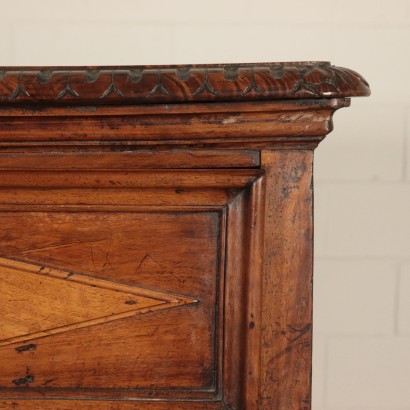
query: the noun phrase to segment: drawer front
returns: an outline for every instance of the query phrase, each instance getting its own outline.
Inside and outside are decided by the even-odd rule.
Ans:
[[[106,405],[110,408],[145,408],[149,409],[192,408],[228,408],[241,402],[246,363],[247,329],[254,329],[246,323],[247,307],[246,284],[250,276],[259,274],[250,257],[250,238],[247,232],[255,203],[254,190],[261,182],[262,171],[255,169],[218,169],[120,170],[94,169],[60,170],[40,169],[32,170],[16,168],[1,171],[0,210],[0,316],[0,362],[7,365],[0,367],[0,394],[6,407],[8,403],[35,408],[92,408]]]
[[[1,232],[0,239],[2,253],[0,276],[2,292],[1,316],[7,318],[0,326],[0,361],[14,364],[1,371],[0,385],[7,388],[25,386],[37,388],[119,388],[168,389],[172,388],[211,389],[213,385],[216,301],[219,272],[218,260],[220,237],[218,213],[177,213],[37,212],[9,212],[0,215]]]

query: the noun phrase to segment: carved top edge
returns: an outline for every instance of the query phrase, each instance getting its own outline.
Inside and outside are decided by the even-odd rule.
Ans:
[[[292,63],[269,63],[247,64],[150,66],[56,67],[0,67],[0,105],[21,103],[68,104],[66,105],[109,104],[181,103],[186,102],[274,100],[285,99],[339,98],[370,95],[370,88],[365,79],[353,70],[334,66],[327,62],[296,62]]]

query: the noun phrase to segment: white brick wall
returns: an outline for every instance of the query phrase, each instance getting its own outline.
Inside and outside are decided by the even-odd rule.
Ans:
[[[105,0],[12,0],[0,0],[0,65],[60,65],[192,63],[311,60],[329,60],[336,64],[356,69],[370,81],[373,93],[371,98],[352,100],[352,108],[342,110],[335,115],[335,130],[316,151],[316,188],[315,201],[316,223],[315,313],[313,410],[410,410],[410,84],[408,72],[410,64],[410,0],[310,0],[279,1],[271,0]]]
[[[403,163],[404,173],[406,181],[410,182],[410,136],[409,138],[410,132],[410,104],[407,105],[406,120],[407,118],[406,126],[405,130],[407,137],[405,140],[405,145],[404,154],[405,156],[403,160],[404,164]]]
[[[391,260],[355,259],[341,259],[336,261],[331,258],[317,260],[315,268],[315,302],[318,307],[315,311],[315,329],[318,335],[323,336],[383,336],[392,334],[395,330],[396,296],[396,285],[394,280],[398,273],[398,264]],[[410,292],[410,274],[408,274],[408,288]],[[408,303],[405,297],[403,303]],[[410,316],[406,319],[410,322]]]
[[[409,352],[410,338],[371,338],[367,337],[355,338],[345,337],[338,340],[334,339],[328,345],[328,362],[326,410],[347,409],[355,408],[359,409],[384,410],[409,409],[410,363],[410,357]]]
[[[405,336],[410,336],[410,275],[410,264],[406,264],[401,267],[398,282],[398,296],[397,305],[398,309],[397,326],[398,334]]]

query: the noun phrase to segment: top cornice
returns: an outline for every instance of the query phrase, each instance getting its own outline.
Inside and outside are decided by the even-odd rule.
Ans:
[[[327,62],[296,62],[294,63],[269,63],[247,64],[149,66],[55,67],[0,67],[0,104],[33,103],[78,105],[117,104],[180,103],[186,102],[237,101],[297,99],[340,98],[358,96],[366,96],[370,94],[369,85],[361,75],[349,69],[334,66]]]

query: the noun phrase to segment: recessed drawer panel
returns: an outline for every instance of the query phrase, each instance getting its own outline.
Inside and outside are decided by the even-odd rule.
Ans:
[[[5,364],[0,371],[0,385],[2,389],[18,389],[31,397],[41,390],[46,395],[53,395],[53,390],[76,389],[75,396],[89,396],[88,389],[105,389],[107,395],[111,389],[140,389],[143,395],[168,395],[176,390],[210,392],[215,390],[218,293],[220,276],[221,217],[219,212],[63,212],[5,212],[0,214],[0,285],[2,297],[0,303],[0,363]]]

